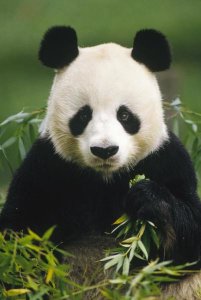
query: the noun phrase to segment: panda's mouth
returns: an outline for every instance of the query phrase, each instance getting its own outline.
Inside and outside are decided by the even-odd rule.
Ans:
[[[93,158],[85,162],[91,168],[98,172],[103,173],[109,174],[113,173],[113,172],[118,170],[120,166],[120,162],[118,157],[114,157],[107,159],[103,159]]]
[[[117,165],[113,163],[105,161],[102,162],[97,164],[96,163],[93,167],[94,169],[100,172],[106,173],[110,173],[117,169]]]
[[[103,164],[99,164],[95,167],[100,168],[107,169],[113,167],[113,165],[109,163],[101,163]]]

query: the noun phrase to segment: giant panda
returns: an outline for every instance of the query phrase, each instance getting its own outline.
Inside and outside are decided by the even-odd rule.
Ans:
[[[162,237],[162,245],[158,254],[161,260],[168,259],[176,264],[197,261],[196,267],[200,269],[201,239],[201,204],[196,191],[197,186],[195,174],[190,157],[176,136],[168,130],[164,120],[164,114],[162,106],[162,96],[154,73],[168,69],[171,63],[171,51],[165,36],[156,30],[149,29],[141,30],[135,35],[132,49],[126,48],[114,43],[110,43],[84,48],[78,47],[76,32],[72,27],[58,26],[49,29],[43,37],[39,52],[39,59],[46,66],[56,70],[55,76],[48,101],[47,113],[41,128],[41,133],[13,178],[0,219],[0,230],[8,228],[18,231],[30,228],[40,234],[51,226],[56,225],[52,240],[69,244],[78,239],[84,239],[90,235],[101,236],[110,229],[112,223],[125,212],[134,220],[138,219],[152,221],[158,228]],[[183,280],[178,284],[171,285],[166,289],[165,298],[172,294],[178,299],[196,299],[195,289],[200,287],[199,274]],[[138,174],[143,174],[150,180],[142,180],[129,189],[129,181]]]

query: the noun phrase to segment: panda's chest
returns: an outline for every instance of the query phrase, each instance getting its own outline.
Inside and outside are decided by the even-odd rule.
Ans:
[[[75,186],[73,183],[71,186],[67,187],[65,192],[63,191],[62,208],[61,212],[63,220],[63,222],[67,225],[69,219],[76,226],[80,227],[80,230],[87,231],[103,231],[107,230],[110,226],[123,212],[123,202],[128,190],[128,186],[125,184],[108,184],[100,182],[94,182],[93,180],[85,182],[84,178],[78,185],[78,181]]]

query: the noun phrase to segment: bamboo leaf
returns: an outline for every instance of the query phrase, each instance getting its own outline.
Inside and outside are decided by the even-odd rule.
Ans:
[[[145,175],[136,175],[135,178],[130,180],[129,182],[129,186],[130,188],[136,184],[138,182],[145,179]]]
[[[122,278],[118,278],[114,279],[110,279],[109,282],[113,284],[125,284],[126,282],[126,280]]]
[[[133,243],[131,247],[131,249],[129,255],[129,262],[131,262],[134,256],[135,251],[137,246],[137,241],[133,242]]]
[[[131,243],[129,244],[133,243],[133,242],[138,240],[139,239],[135,236],[130,238],[129,238],[121,242],[121,244],[127,243]]]
[[[5,296],[10,297],[14,297],[19,295],[26,294],[32,292],[28,289],[11,289],[9,290],[8,290],[4,292],[5,294]]]
[[[35,140],[36,136],[34,128],[34,125],[30,123],[29,124],[29,133],[30,141],[33,142]]]
[[[150,233],[151,233],[151,237],[157,248],[161,247],[160,246],[160,240],[155,230],[151,227],[149,227]]]
[[[32,238],[38,241],[42,241],[42,238],[30,229],[28,227],[28,232]]]
[[[139,254],[135,252],[134,255],[136,257],[141,260],[145,260],[145,258]]]
[[[125,257],[123,265],[123,269],[122,274],[124,275],[128,275],[129,273],[130,263],[128,257]]]
[[[169,104],[172,106],[177,106],[181,105],[181,101],[178,97]]]
[[[38,286],[39,286],[32,278],[31,276],[27,276],[27,278],[30,288],[36,291],[38,290]]]
[[[157,228],[157,227],[153,222],[149,221],[146,222],[152,226],[152,227]]]
[[[115,232],[120,228],[127,223],[128,223],[128,220],[126,220],[122,223],[121,223],[112,230],[111,234]],[[122,231],[123,232],[126,230],[123,228]]]
[[[123,265],[124,258],[125,257],[121,256],[117,265],[116,269],[116,273],[121,269]]]
[[[17,139],[16,137],[11,137],[1,145],[2,150],[3,149],[5,149],[9,147],[15,143]]]
[[[117,256],[121,256],[121,254],[117,254],[109,256],[108,256],[100,260],[101,261],[105,261],[110,260],[117,257]]]
[[[30,249],[35,250],[33,251],[39,253],[41,250],[41,248],[35,245],[31,244],[27,244],[26,247]]]
[[[146,259],[147,261],[148,259],[148,254],[146,249],[144,245],[140,239],[138,242],[139,249],[140,248],[144,255]]]
[[[0,126],[4,126],[8,124],[8,123],[15,122],[19,123],[23,121],[23,120],[31,115],[30,113],[26,113],[22,111],[14,115],[10,116],[5,120],[1,123],[0,122]]]
[[[18,142],[18,146],[21,160],[25,160],[24,159],[26,155],[26,151],[23,141],[21,137],[19,137]]]
[[[48,270],[48,271],[45,281],[47,284],[52,280],[54,272],[54,269],[50,267]]]
[[[43,234],[42,239],[43,240],[49,240],[52,235],[54,230],[55,230],[56,226],[54,226],[50,228]]]
[[[104,270],[106,270],[117,264],[118,264],[119,260],[120,260],[122,255],[117,255],[116,257],[112,259],[104,265]]]
[[[113,225],[118,225],[124,222],[128,219],[128,216],[125,214],[124,214],[114,222]]]

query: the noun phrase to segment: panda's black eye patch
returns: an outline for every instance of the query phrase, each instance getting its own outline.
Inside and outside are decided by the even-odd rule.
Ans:
[[[138,132],[140,128],[140,121],[138,117],[138,116],[131,112],[127,106],[123,105],[121,106],[120,106],[117,112],[117,119],[121,124],[126,131],[127,132],[130,134],[134,134]]]
[[[92,119],[92,110],[89,105],[84,105],[86,106],[81,107],[77,113],[71,118],[69,122],[69,126],[71,133],[75,136],[77,136],[83,133],[90,120]]]

